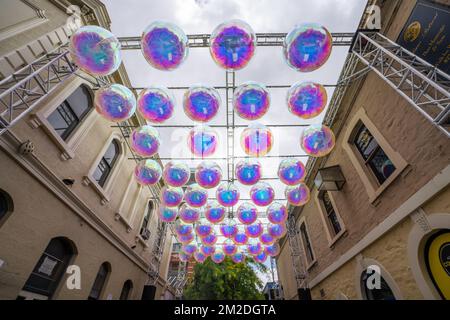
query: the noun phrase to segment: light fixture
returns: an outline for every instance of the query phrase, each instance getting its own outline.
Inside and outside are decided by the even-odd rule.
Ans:
[[[342,189],[346,181],[342,173],[340,165],[333,166],[319,169],[317,174],[314,180],[314,182],[319,191],[338,191]]]

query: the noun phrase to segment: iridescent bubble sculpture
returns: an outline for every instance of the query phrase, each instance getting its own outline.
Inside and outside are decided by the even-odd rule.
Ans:
[[[218,240],[216,235],[212,233],[213,234],[211,234],[200,239],[203,245],[208,246],[213,246],[217,241]]]
[[[275,238],[268,233],[263,233],[259,238],[262,244],[266,245],[270,245],[274,243],[275,242]]]
[[[144,125],[133,130],[130,139],[130,147],[139,155],[145,157],[151,157],[157,153],[160,145],[161,144],[160,140],[159,133],[155,128],[149,125]]]
[[[255,239],[251,239],[247,245],[247,252],[251,255],[255,256],[258,255],[262,252],[263,252],[263,248],[260,242]]]
[[[335,145],[335,137],[331,129],[324,125],[311,125],[303,131],[300,141],[302,149],[309,155],[315,157],[321,157],[325,156],[330,153],[333,149]]]
[[[213,162],[203,161],[197,167],[195,173],[195,179],[198,184],[202,187],[206,189],[214,188],[214,187],[218,186],[221,181],[222,177],[222,171],[220,167],[217,163]]]
[[[255,222],[258,216],[258,212],[256,207],[252,204],[248,202],[243,202],[238,208],[236,214],[239,221],[243,224],[247,225],[251,224]]]
[[[199,221],[200,222],[196,224],[195,229],[196,234],[200,237],[205,237],[209,235],[213,232],[213,227],[206,219],[202,219]]]
[[[280,247],[278,243],[275,243],[271,245],[265,247],[264,250],[267,255],[271,257],[275,257],[279,255],[280,251]]]
[[[159,215],[159,219],[164,222],[168,223],[173,222],[175,221],[178,215],[178,208],[172,208],[161,206],[158,211]]]
[[[253,82],[246,82],[238,87],[234,93],[233,102],[234,109],[238,116],[244,119],[249,120],[255,120],[260,118],[266,114],[269,108],[270,104],[270,96],[265,86],[259,83]]]
[[[176,207],[181,204],[182,200],[183,200],[184,194],[183,189],[180,187],[172,187],[164,186],[161,191],[160,196],[160,200],[163,205],[167,207]]]
[[[253,238],[259,238],[262,234],[264,230],[262,223],[259,221],[257,221],[253,224],[245,226],[245,232],[248,237]]]
[[[243,245],[247,244],[248,240],[248,237],[245,232],[241,231],[238,231],[233,238],[233,242],[237,245]]]
[[[141,160],[135,168],[134,175],[138,183],[144,186],[153,185],[159,182],[162,175],[162,170],[160,164],[154,160],[149,159],[145,160]]]
[[[198,208],[191,207],[187,204],[183,204],[180,209],[179,212],[179,216],[182,221],[186,223],[194,223],[198,221],[200,217],[201,213],[200,209]]]
[[[217,148],[218,140],[218,136],[216,131],[207,126],[198,126],[193,128],[189,131],[188,138],[188,147],[192,154],[199,157],[206,157],[210,156],[214,154]]]
[[[72,61],[82,70],[94,76],[106,76],[115,72],[120,66],[122,60],[121,59],[120,44],[117,38],[109,31],[97,26],[91,25],[81,27],[70,37],[69,50]]]
[[[190,177],[190,169],[186,164],[182,163],[168,162],[164,168],[163,175],[163,179],[166,184],[173,187],[180,187],[186,184]]]
[[[274,238],[277,239],[281,238],[285,236],[287,232],[287,229],[285,225],[283,224],[271,224],[273,225],[268,225],[267,228],[268,233]]]
[[[226,255],[230,256],[236,253],[237,251],[237,247],[232,240],[228,240],[222,245],[223,251]]]
[[[197,263],[202,263],[206,260],[207,256],[201,252],[197,251],[194,254],[194,259],[195,259]]]
[[[137,102],[137,108],[138,112],[142,115],[144,119],[153,123],[162,123],[169,119],[173,114],[174,109],[175,105],[175,99],[171,93],[165,88],[161,87],[150,87],[146,89],[141,91],[138,97]]]
[[[235,236],[238,231],[238,229],[235,223],[232,219],[227,219],[220,227],[220,231],[222,235],[223,236],[227,238],[231,238]]]
[[[188,262],[191,257],[191,256],[186,254],[182,252],[179,252],[178,255],[179,260],[182,262]]]
[[[286,188],[285,193],[286,198],[289,204],[293,205],[294,206],[302,206],[306,204],[309,200],[310,198],[310,191],[307,185],[303,183],[302,183],[297,186],[290,186]]]
[[[219,94],[217,90],[211,87],[197,85],[189,88],[185,93],[183,97],[183,106],[185,114],[192,120],[198,122],[207,122],[211,120],[216,116],[219,109],[221,105],[221,99]]]
[[[333,41],[331,35],[327,29],[321,25],[308,23],[296,26],[293,30],[288,33],[284,41],[283,50],[285,60],[289,66],[301,72],[310,72],[316,70],[326,63],[331,53]]]
[[[192,233],[189,234],[180,236],[177,237],[179,238],[177,238],[180,243],[185,244],[191,243],[194,239],[194,234]]]
[[[259,182],[251,188],[250,193],[250,197],[254,204],[258,206],[267,206],[273,202],[275,196],[275,192],[274,190],[268,183],[264,182]]]
[[[231,20],[221,24],[215,28],[211,35],[210,42],[210,53],[215,62],[222,68],[236,70],[244,68],[253,56],[256,48],[256,36],[251,27],[246,23],[240,20]]]
[[[305,82],[301,83],[298,83],[292,86],[288,91],[287,97],[287,101],[288,107],[290,112],[299,117],[303,119],[309,119],[313,118],[317,116],[323,111],[326,106],[327,102],[327,93],[325,88],[320,84],[309,82]]]
[[[205,218],[209,221],[214,224],[220,223],[224,218],[227,210],[216,201],[208,201],[207,205],[206,205],[204,213],[205,213]]]
[[[296,185],[302,182],[305,176],[306,172],[305,168],[303,164],[300,160],[292,158],[284,159],[280,164],[278,170],[278,176],[281,182],[287,185]]]
[[[278,202],[274,202],[271,206],[269,206],[266,212],[267,214],[267,218],[271,223],[276,224],[281,224],[286,222],[288,218],[288,211],[285,205],[282,204]]]
[[[214,246],[207,246],[203,245],[200,247],[200,251],[206,256],[211,256],[215,251],[216,250]]]
[[[177,26],[171,23],[159,21],[155,21],[148,26],[143,32],[141,40],[141,49],[144,56],[150,65],[159,70],[172,70],[180,66],[186,58],[188,54],[188,39],[184,32]]]
[[[181,220],[177,220],[175,224],[175,232],[177,236],[177,237],[185,235],[192,234],[193,232],[193,226],[194,225],[185,223],[180,219]]]
[[[205,205],[208,199],[208,192],[197,184],[190,184],[186,189],[184,198],[187,204],[192,207],[197,208],[201,207]]]
[[[186,245],[182,245],[181,250],[184,253],[188,255],[191,255],[195,253],[197,249],[197,245],[195,244],[184,244]]]
[[[222,183],[217,189],[216,192],[216,196],[217,200],[222,206],[227,207],[231,207],[235,205],[236,205],[239,200],[240,196],[240,193],[238,189],[234,184],[225,182],[226,183]]]
[[[245,185],[253,185],[257,183],[261,179],[262,175],[262,169],[261,165],[258,161],[251,159],[253,160],[242,160],[237,163],[235,169],[235,173],[237,180],[241,183]]]
[[[271,130],[265,126],[261,124],[257,123],[251,123],[247,128],[242,131],[240,140],[243,151],[248,155],[254,157],[262,157],[268,154],[272,148],[273,144],[273,136]]]
[[[101,116],[110,121],[117,122],[121,122],[130,118],[135,112],[137,103],[134,95],[131,90],[124,86],[119,84],[111,84],[111,85],[98,89],[95,93],[94,101],[95,109]]]
[[[218,264],[224,261],[225,257],[225,255],[223,251],[219,249],[216,249],[214,253],[210,256],[212,261]]]
[[[264,263],[267,259],[267,255],[265,251],[262,251],[261,253],[255,256],[254,255],[254,260],[259,263]]]
[[[243,263],[245,260],[245,254],[241,252],[239,252],[235,253],[232,257],[231,255],[231,258],[234,263]]]

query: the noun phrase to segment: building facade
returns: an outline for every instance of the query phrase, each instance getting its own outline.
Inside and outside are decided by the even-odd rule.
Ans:
[[[306,277],[304,284],[308,288],[312,299],[450,299],[450,291],[450,148],[448,112],[440,125],[428,118],[399,92],[402,84],[395,88],[378,73],[370,71],[346,86],[342,99],[335,109],[330,107],[325,118],[336,136],[336,147],[327,157],[310,162],[311,171],[307,183],[311,189],[311,200],[303,207],[291,208],[295,218],[296,236],[300,243],[302,272]],[[448,25],[449,1],[369,1],[368,10],[360,25],[360,29],[366,29],[373,3],[380,8],[381,34],[397,43],[410,42],[417,55],[434,64],[438,63],[419,46],[426,44],[442,56],[439,67],[444,69],[449,57],[447,28],[438,24],[444,16]],[[293,262],[298,258],[290,252],[289,241],[285,238],[277,261],[279,277],[283,288],[285,299],[299,299],[299,292]],[[317,174],[323,175],[326,169],[340,172],[345,180],[343,186],[335,189],[321,185]],[[364,68],[361,62],[356,62],[356,71]],[[338,93],[336,89],[331,105],[337,99]],[[352,63],[349,55],[346,65]],[[442,87],[448,91],[448,83]]]
[[[170,297],[172,290],[166,283],[171,246],[171,237],[155,213],[158,207],[155,197],[161,187],[148,188],[140,187],[134,180],[133,173],[135,162],[128,148],[126,135],[96,113],[93,106],[93,93],[96,87],[95,80],[78,70],[63,79],[56,76],[54,89],[42,96],[24,116],[0,136],[0,299],[137,299],[148,298]],[[109,30],[110,20],[104,4],[97,0],[3,0],[0,17],[0,78],[3,83],[40,58],[48,56],[67,43],[77,23],[98,25]],[[106,80],[132,87],[123,66]],[[128,123],[136,126],[144,124],[144,120],[134,116]],[[6,118],[5,100],[3,96],[0,114]],[[20,75],[10,81],[20,81]]]

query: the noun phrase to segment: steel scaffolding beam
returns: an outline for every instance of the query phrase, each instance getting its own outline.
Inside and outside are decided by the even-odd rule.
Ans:
[[[35,105],[39,102],[73,74],[77,69],[70,61],[68,51],[59,49],[54,52],[48,54],[23,68],[0,82],[0,135],[19,121],[33,109]]]
[[[356,37],[352,52],[369,70],[374,72],[393,88],[411,104],[423,115],[446,134],[450,138],[450,76],[402,47],[379,33],[366,33],[358,32]]]
[[[308,286],[306,279],[306,269],[303,262],[302,258],[304,257],[302,250],[301,244],[299,238],[299,231],[296,225],[296,220],[294,215],[290,213],[287,223],[287,234],[289,242],[290,253],[293,267],[294,274],[297,286],[297,288],[307,288]]]
[[[256,33],[257,42],[257,46],[282,46],[287,33]],[[191,48],[200,48],[209,47],[210,43],[210,34],[194,34],[192,35],[187,35],[188,39],[188,46]],[[134,37],[119,37],[118,39],[121,45],[121,50],[137,50],[141,49],[141,37],[132,36]],[[350,46],[355,33],[332,33],[333,43],[334,46]]]

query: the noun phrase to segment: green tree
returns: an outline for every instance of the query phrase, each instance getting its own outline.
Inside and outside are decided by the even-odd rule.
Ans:
[[[265,272],[268,270],[263,264],[257,263],[253,259],[248,259],[243,263],[234,263],[228,256],[222,263],[216,264],[209,258],[202,264],[196,264],[194,268],[194,274],[193,278],[184,291],[185,298],[189,300],[262,300],[264,297],[261,291],[263,283],[256,274],[255,269]]]

